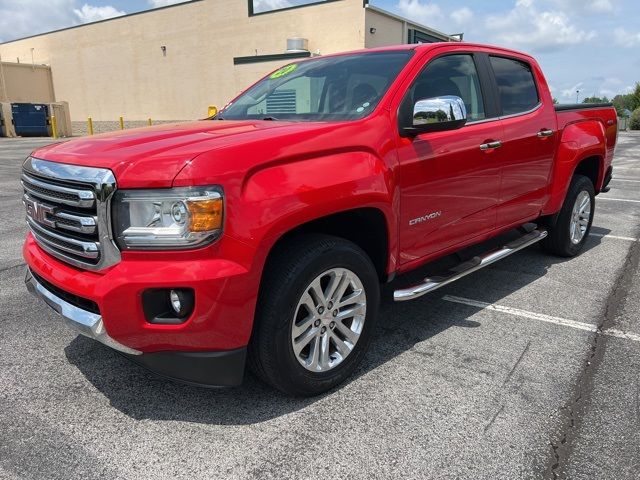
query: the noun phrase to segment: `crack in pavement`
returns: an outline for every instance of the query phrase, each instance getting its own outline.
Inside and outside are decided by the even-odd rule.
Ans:
[[[0,273],[1,273],[17,268],[22,267],[26,265],[26,263],[22,262],[23,263],[19,263],[19,264],[6,267],[0,268]]]
[[[640,243],[635,243],[630,247],[620,273],[607,299],[602,322],[597,326],[597,330],[593,338],[589,354],[575,384],[572,397],[560,410],[562,415],[560,431],[555,440],[550,441],[552,457],[549,459],[544,478],[553,480],[566,478],[562,468],[569,462],[573,449],[573,443],[576,438],[582,423],[582,419],[588,405],[588,400],[594,388],[594,376],[603,359],[609,337],[603,332],[614,327],[616,318],[624,311],[627,297],[633,285],[633,279],[640,263]]]

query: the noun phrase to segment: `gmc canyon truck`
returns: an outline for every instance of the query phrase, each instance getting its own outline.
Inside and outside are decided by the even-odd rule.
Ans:
[[[398,46],[310,58],[280,68],[248,88],[213,117],[195,122],[123,131],[55,144],[34,151],[25,161],[21,177],[29,231],[24,248],[27,288],[58,312],[75,330],[112,348],[161,375],[195,384],[223,387],[241,384],[246,363],[259,378],[290,395],[307,396],[322,393],[344,381],[363,359],[377,321],[381,284],[423,265],[493,240],[494,246],[465,257],[450,268],[413,285],[396,280],[395,301],[410,301],[535,243],[553,254],[569,257],[579,254],[590,232],[597,194],[607,191],[617,133],[616,111],[609,105],[555,105],[540,67],[531,56],[506,49],[465,43]],[[494,244],[509,232],[510,241]]]

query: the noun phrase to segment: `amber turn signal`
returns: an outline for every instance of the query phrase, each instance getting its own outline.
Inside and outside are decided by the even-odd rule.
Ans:
[[[216,199],[196,200],[191,200],[187,201],[187,207],[190,214],[189,231],[194,232],[198,232],[213,231],[222,227],[223,209],[223,202],[222,198],[214,198]]]

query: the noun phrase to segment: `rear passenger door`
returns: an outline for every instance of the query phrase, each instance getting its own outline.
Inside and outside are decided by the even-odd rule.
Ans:
[[[551,98],[542,98],[542,92],[549,93],[540,71],[523,59],[489,55],[489,61],[495,81],[503,131],[502,145],[500,198],[497,215],[497,228],[523,221],[531,220],[539,215],[548,191],[548,185],[557,138],[557,123],[555,110]]]

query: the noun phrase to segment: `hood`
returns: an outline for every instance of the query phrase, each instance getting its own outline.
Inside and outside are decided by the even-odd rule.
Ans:
[[[106,168],[112,169],[120,188],[133,188],[137,187],[156,188],[169,187],[176,176],[189,161],[204,152],[236,142],[248,142],[253,139],[276,136],[280,133],[311,129],[311,124],[302,122],[247,121],[226,121],[202,120],[194,122],[175,124],[167,124],[151,127],[119,131],[76,139],[51,145],[37,150],[31,154],[36,158],[70,164]]]

